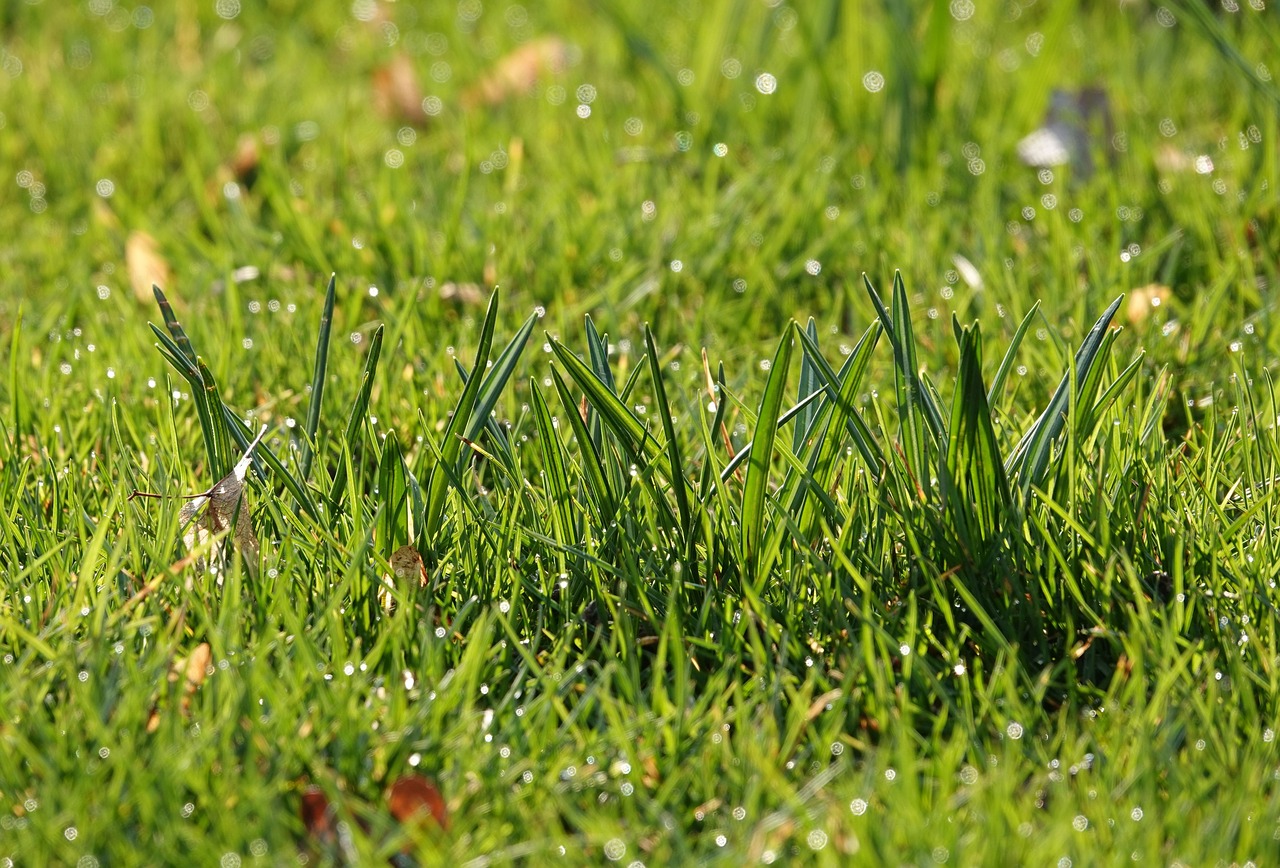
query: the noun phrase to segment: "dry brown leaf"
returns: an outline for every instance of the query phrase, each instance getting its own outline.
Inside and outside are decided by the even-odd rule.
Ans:
[[[267,430],[265,425],[232,470],[208,491],[188,501],[179,512],[184,542],[192,550],[209,545],[213,563],[222,563],[229,553],[227,537],[223,534],[230,529],[234,544],[243,554],[251,577],[256,578],[261,547],[252,526],[248,498],[244,483],[251,461],[252,452]]]
[[[1144,321],[1151,314],[1154,309],[1159,307],[1167,301],[1171,294],[1171,289],[1167,286],[1161,284],[1154,283],[1132,290],[1128,297],[1126,311],[1129,322],[1136,325]]]
[[[168,289],[172,284],[171,271],[167,262],[159,252],[156,240],[145,231],[136,230],[130,233],[126,241],[125,255],[126,265],[132,289],[138,301],[150,304],[154,301],[152,286],[158,285]]]
[[[199,686],[203,684],[211,668],[212,657],[211,648],[208,643],[201,643],[193,651],[185,663],[185,674],[188,694],[194,692]]]
[[[438,292],[441,298],[445,300],[457,301],[466,305],[481,305],[485,300],[485,293],[479,284],[471,283],[457,283],[450,281],[440,285]]]
[[[300,812],[304,827],[315,843],[327,848],[336,844],[336,819],[335,814],[326,796],[319,787],[311,786],[302,793]]]
[[[375,69],[373,76],[373,99],[375,109],[385,117],[424,126],[428,117],[422,106],[423,95],[413,62],[407,54],[397,54],[388,64]]]
[[[403,824],[420,822],[430,815],[442,829],[447,829],[449,825],[447,810],[444,800],[434,783],[419,775],[411,774],[400,777],[392,786],[387,796],[387,804],[392,815]]]
[[[561,72],[569,66],[570,50],[568,43],[558,37],[547,36],[533,40],[518,47],[498,60],[486,75],[463,95],[463,108],[472,108],[478,105],[497,105],[511,98],[531,91],[541,78]]]
[[[172,684],[185,677],[184,692],[180,706],[183,716],[189,716],[191,697],[204,682],[211,669],[212,655],[209,643],[201,643],[184,659],[175,660],[166,679]],[[147,721],[146,732],[153,733],[158,729],[161,721],[160,706],[154,705]]]
[[[421,556],[413,545],[404,545],[397,549],[388,560],[392,573],[383,577],[383,584],[378,591],[378,598],[385,611],[390,612],[394,609],[395,601],[393,590],[404,582],[417,579],[419,587],[426,587],[428,579]]]
[[[256,134],[246,133],[240,136],[230,162],[230,169],[238,181],[246,186],[251,186],[256,177],[260,159],[259,143]]]

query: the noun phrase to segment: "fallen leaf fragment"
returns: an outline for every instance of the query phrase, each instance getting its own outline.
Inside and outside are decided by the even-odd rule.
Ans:
[[[310,786],[302,794],[300,812],[304,827],[314,842],[326,848],[333,847],[336,843],[336,816],[324,792],[318,787]]]
[[[176,660],[171,667],[167,678],[169,683],[176,683],[185,677],[184,693],[179,706],[184,717],[189,716],[191,697],[204,682],[211,669],[212,655],[209,643],[201,643],[184,659]],[[158,729],[161,721],[160,708],[158,704],[154,704],[146,725],[146,731],[151,734]]]
[[[208,491],[187,502],[180,511],[180,523],[184,529],[183,540],[189,549],[210,545],[214,561],[222,561],[228,553],[226,537],[219,536],[230,529],[235,546],[244,554],[251,576],[256,578],[260,549],[260,545],[252,526],[248,499],[244,484],[253,451],[267,431],[265,425],[232,470]]]
[[[391,574],[383,577],[383,583],[378,592],[378,600],[386,612],[391,612],[395,607],[394,589],[403,582],[417,580],[419,587],[426,587],[428,579],[421,556],[413,545],[404,545],[397,549],[389,559]]]
[[[373,97],[375,110],[384,117],[406,121],[415,125],[424,125],[428,118],[423,106],[423,95],[412,60],[408,55],[402,53],[397,55],[387,64],[376,69],[373,75]]]
[[[148,232],[136,230],[130,233],[126,241],[125,252],[126,267],[135,296],[139,301],[150,303],[153,298],[152,285],[170,287],[172,280],[171,270],[167,262],[159,252],[156,240]]]
[[[472,108],[478,105],[497,105],[513,97],[530,92],[542,77],[561,72],[568,67],[570,58],[570,46],[559,37],[545,36],[521,45],[498,60],[486,75],[465,93],[462,101],[464,108]]]
[[[1136,325],[1142,322],[1157,308],[1166,302],[1171,294],[1171,289],[1167,286],[1161,284],[1153,283],[1148,285],[1132,290],[1127,300],[1126,313],[1130,323]]]
[[[251,133],[245,133],[240,136],[230,162],[230,167],[236,179],[247,187],[251,186],[256,178],[260,159],[259,145],[257,136]]]
[[[387,804],[392,815],[402,824],[417,823],[429,816],[443,829],[447,829],[449,825],[447,810],[444,800],[434,783],[419,775],[411,774],[400,777],[392,786],[387,796]]]

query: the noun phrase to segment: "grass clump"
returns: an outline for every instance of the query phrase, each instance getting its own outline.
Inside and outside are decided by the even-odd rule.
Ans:
[[[0,210],[5,431],[0,438],[0,859],[7,863],[562,862],[1068,863],[1266,863],[1277,834],[1276,405],[1274,392],[1275,88],[1261,60],[1280,34],[1273,11],[1046,6],[797,7],[727,2],[662,4],[643,19],[623,5],[397,5],[137,8],[29,3],[0,12],[5,71],[0,161],[21,192]],[[1084,95],[1077,127],[1089,159],[1040,171],[1018,163],[1018,139],[1046,125],[1045,107]]]

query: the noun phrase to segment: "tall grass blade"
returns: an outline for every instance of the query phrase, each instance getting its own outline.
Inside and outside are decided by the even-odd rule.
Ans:
[[[312,385],[305,424],[300,460],[300,475],[304,483],[309,477],[315,451],[317,435],[322,406],[322,401],[327,375],[328,356],[335,296],[336,274],[330,276],[326,291],[321,318],[313,368]]]
[[[986,560],[988,549],[1001,531],[1012,499],[996,438],[982,375],[982,339],[979,325],[960,330],[960,368],[948,434],[948,446],[943,479],[948,518],[960,537],[970,563],[981,563]]]
[[[1074,370],[1069,370],[1064,376],[1043,413],[1021,439],[1006,463],[1006,474],[1017,478],[1019,492],[1024,501],[1029,495],[1032,487],[1040,484],[1048,467],[1056,440],[1065,425],[1070,397],[1070,385],[1074,377],[1079,382],[1087,379],[1106,340],[1109,326],[1123,299],[1121,295],[1107,309],[1097,321],[1086,336],[1074,358]]]
[[[752,586],[758,586],[761,578],[757,573],[761,554],[767,494],[768,474],[779,422],[796,326],[793,320],[784,332],[773,360],[758,412],[744,484],[741,517],[741,541],[744,582]]]
[[[687,484],[683,470],[683,462],[674,426],[672,409],[668,400],[661,369],[660,358],[651,330],[646,323],[644,331],[656,406],[655,410],[659,415],[666,440],[667,455],[673,477],[672,484],[681,524],[681,532],[685,539],[689,540],[693,531],[692,521],[686,488]]]
[[[484,373],[491,349],[496,322],[500,293],[496,288],[490,299],[477,347],[476,358],[469,378],[446,428],[441,446],[439,459],[431,472],[426,486],[425,509],[422,528],[428,542],[434,545],[442,525],[444,503],[451,476],[456,476],[463,443],[460,436],[468,429],[472,413],[476,406],[485,378]]]
[[[993,379],[987,394],[987,405],[994,408],[1002,395],[1006,380],[1015,362],[1017,353],[1030,327],[1032,321],[1039,311],[1040,301],[1036,300],[1028,311],[1015,332]]]
[[[379,325],[373,335],[368,353],[359,391],[352,405],[344,435],[345,448],[351,451],[353,456],[367,416],[368,406],[383,342],[385,326]],[[330,488],[329,501],[331,511],[336,512],[340,506],[347,481],[347,462],[339,462]]]
[[[387,556],[410,540],[407,518],[408,493],[407,472],[400,444],[394,431],[389,431],[383,441],[382,452],[377,471],[377,495],[379,503],[379,525],[378,544],[383,555]]]
[[[553,419],[537,384],[530,382],[531,401],[538,431],[538,440],[544,463],[545,497],[550,509],[552,530],[555,540],[563,546],[568,547],[574,543],[576,535],[573,531],[573,497],[561,443]]]

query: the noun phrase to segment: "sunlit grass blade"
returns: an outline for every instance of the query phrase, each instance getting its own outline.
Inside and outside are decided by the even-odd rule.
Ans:
[[[668,459],[673,477],[671,486],[676,502],[681,524],[681,531],[687,541],[691,538],[693,527],[687,491],[687,482],[683,472],[683,462],[674,424],[672,408],[668,400],[656,345],[651,331],[646,323],[644,333],[654,391],[655,409],[661,421],[666,443]]]
[[[925,438],[931,434],[938,445],[945,445],[945,435],[940,413],[921,383],[907,298],[901,275],[897,272],[894,279],[892,316],[867,277],[863,276],[864,284],[889,338],[894,352],[897,407],[902,445],[907,467],[915,480],[917,490],[924,492],[928,481],[933,475],[929,458],[933,452]]]
[[[1038,299],[1030,308],[1016,330],[1008,346],[987,393],[987,406],[994,408],[1002,396],[1006,380],[1015,363],[1017,352],[1030,328],[1031,323],[1039,311],[1040,302]]]
[[[152,290],[161,311],[166,327],[172,336],[180,355],[186,358],[190,363],[194,364],[196,360],[196,354],[190,341],[174,312],[170,303],[161,289],[153,284]]]
[[[886,462],[879,445],[853,399],[858,385],[866,370],[870,357],[883,331],[883,325],[874,321],[860,339],[845,366],[856,377],[851,384],[835,372],[823,356],[816,342],[803,332],[799,334],[806,353],[811,359],[826,391],[827,398],[838,403],[844,426],[849,434],[873,478],[879,479]],[[847,385],[847,395],[842,397]]]
[[[801,399],[801,401],[779,415],[777,422],[779,428],[791,422],[807,410],[820,404],[826,396],[825,390],[820,388]],[[746,461],[750,454],[752,442],[748,441],[730,460],[721,473],[721,480],[726,481]],[[749,423],[754,424],[756,420],[755,413],[743,408],[743,412]],[[725,386],[721,392],[728,398],[738,400]]]
[[[1121,295],[1106,310],[1087,334],[1074,358],[1074,370],[1066,372],[1043,413],[1024,435],[1006,462],[1006,474],[1017,479],[1021,496],[1025,501],[1032,487],[1040,484],[1048,467],[1056,440],[1065,425],[1070,397],[1069,392],[1072,380],[1082,381],[1088,377],[1105,341],[1110,323],[1123,299]]]
[[[544,460],[545,499],[551,514],[551,523],[554,536],[557,542],[566,547],[574,543],[576,535],[573,530],[573,494],[571,489],[562,446],[549,410],[537,384],[530,384],[531,400],[538,432],[540,450]]]
[[[313,373],[299,461],[301,478],[304,483],[309,478],[315,450],[328,367],[328,356],[335,296],[336,274],[330,277],[324,298],[313,368]]]
[[[557,341],[549,338],[549,342],[553,353],[564,367],[569,378],[585,393],[589,406],[599,412],[603,423],[620,438],[624,446],[636,456],[642,456],[651,462],[665,462],[664,450],[635,415],[611,389],[575,354]]]
[[[819,495],[825,493],[835,467],[844,439],[833,432],[843,430],[851,434],[873,478],[878,478],[883,460],[873,449],[879,450],[856,407],[856,397],[881,330],[879,322],[873,322],[860,339],[839,373],[833,375],[811,335],[799,331],[806,355],[811,356],[815,371],[825,389],[831,408],[831,417],[824,435],[816,445],[809,464],[815,490],[804,501],[798,523],[805,538],[809,540],[818,529],[817,510],[821,503]]]
[[[947,516],[963,542],[967,556],[974,563],[983,563],[988,553],[988,548],[1005,525],[1011,497],[987,401],[987,391],[982,378],[982,337],[978,324],[961,330],[957,322],[960,347],[960,367],[950,422],[944,476],[944,499],[947,505]]]
[[[407,520],[408,490],[405,465],[399,441],[394,431],[389,431],[382,442],[382,452],[377,471],[377,490],[379,525],[377,539],[380,551],[384,557],[409,541]]]
[[[810,353],[802,353],[799,375],[797,398],[802,399],[818,389],[819,382]],[[803,411],[793,431],[792,451],[798,455],[801,453],[804,441],[813,420],[817,415],[818,407],[810,405]],[[816,321],[811,317],[803,330],[810,341],[816,345],[818,335]]]
[[[443,509],[451,476],[457,476],[456,466],[464,443],[460,436],[466,431],[485,379],[484,375],[493,340],[500,296],[500,292],[496,289],[491,296],[477,346],[476,359],[467,382],[446,428],[440,448],[440,456],[426,483],[425,514],[422,524],[422,531],[431,545],[436,544],[443,519]]]
[[[588,429],[580,413],[579,408],[558,370],[552,367],[551,375],[565,414],[573,431],[582,455],[581,459],[584,476],[597,508],[597,517],[602,525],[611,520],[616,508],[615,497],[605,473],[605,468]]]
[[[465,431],[465,438],[472,440],[476,439],[481,431],[491,420],[491,414],[512,375],[538,319],[538,314],[531,314],[522,325],[516,334],[486,371]]]
[[[795,325],[793,321],[785,330],[771,365],[758,412],[744,484],[741,515],[741,542],[744,583],[757,587],[763,577],[758,574],[764,529],[768,476],[777,432],[793,345]]]
[[[15,438],[22,433],[25,413],[25,401],[20,384],[18,357],[23,314],[23,309],[20,305],[13,326],[13,333],[10,340],[9,375],[10,418]]]
[[[384,326],[379,325],[372,336],[359,389],[350,411],[343,441],[346,448],[354,454],[367,418],[368,407],[383,343]],[[336,513],[342,501],[344,492],[347,486],[347,471],[345,462],[339,462],[332,481],[328,498],[331,511]]]

